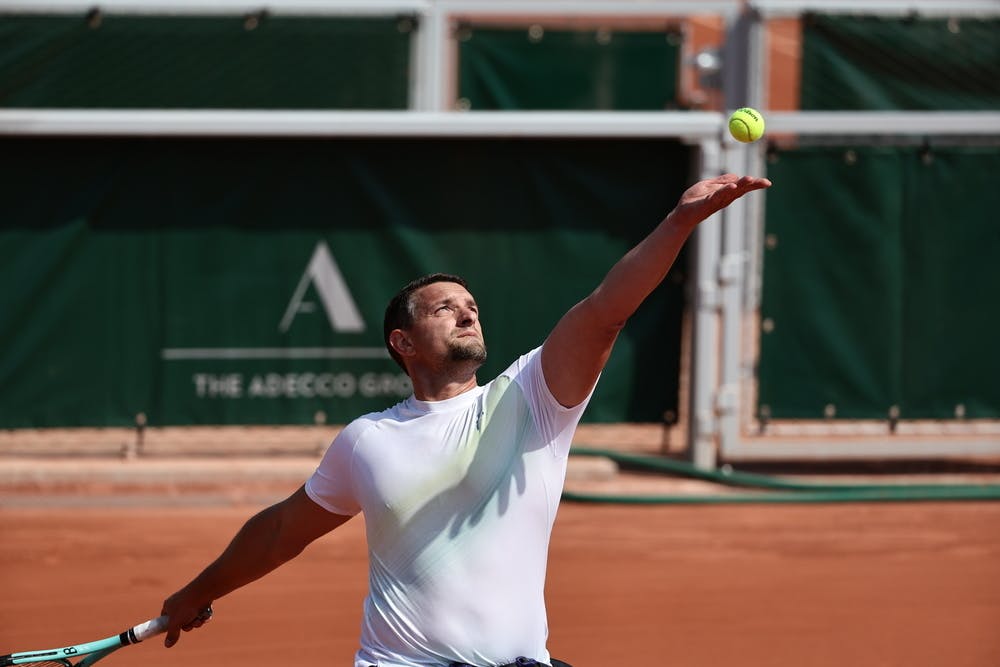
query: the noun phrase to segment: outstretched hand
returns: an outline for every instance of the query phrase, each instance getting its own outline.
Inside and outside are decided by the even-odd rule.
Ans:
[[[675,212],[684,222],[693,225],[697,224],[731,204],[735,200],[752,191],[770,187],[772,183],[768,179],[748,176],[739,176],[735,174],[724,174],[717,177],[700,181],[686,190],[679,199]]]

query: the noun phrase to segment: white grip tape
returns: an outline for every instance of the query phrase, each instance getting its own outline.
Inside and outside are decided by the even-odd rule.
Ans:
[[[150,620],[135,626],[132,631],[137,641],[141,641],[165,632],[167,628],[169,619],[167,616],[160,616],[160,617]]]

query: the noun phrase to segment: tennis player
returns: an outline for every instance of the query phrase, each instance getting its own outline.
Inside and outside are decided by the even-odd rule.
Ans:
[[[746,193],[772,185],[767,179],[726,175],[696,183],[683,194],[674,210],[642,241],[617,262],[595,290],[563,315],[542,345],[520,357],[490,383],[478,385],[476,373],[488,356],[478,306],[462,277],[436,273],[413,281],[391,300],[385,312],[384,335],[389,352],[412,379],[413,396],[382,412],[364,415],[346,426],[333,442],[315,472],[297,492],[250,518],[215,562],[163,603],[162,613],[170,617],[165,645],[174,646],[181,631],[200,626],[199,612],[224,595],[267,574],[358,513],[364,512],[371,571],[355,667],[471,667],[567,665],[551,658],[546,647],[547,621],[543,595],[549,539],[562,489],[572,437],[620,330],[644,299],[662,281],[695,226]]]

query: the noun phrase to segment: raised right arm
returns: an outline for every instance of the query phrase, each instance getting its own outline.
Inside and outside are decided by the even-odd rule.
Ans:
[[[545,342],[542,351],[542,365],[548,387],[558,402],[567,407],[575,406],[585,399],[592,389],[608,358],[619,333],[639,306],[664,278],[676,259],[681,248],[697,225],[745,194],[771,186],[768,179],[726,174],[698,182],[684,192],[675,208],[647,236],[616,263],[593,292],[572,308],[561,318]]]

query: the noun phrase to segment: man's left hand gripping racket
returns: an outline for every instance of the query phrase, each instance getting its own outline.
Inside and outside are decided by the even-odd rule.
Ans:
[[[0,667],[9,667],[17,665],[31,665],[35,667],[87,667],[120,648],[137,643],[166,631],[168,622],[168,616],[161,616],[137,625],[117,635],[96,641],[54,649],[21,652],[0,656]],[[211,617],[212,611],[209,606],[197,618],[205,622]]]

